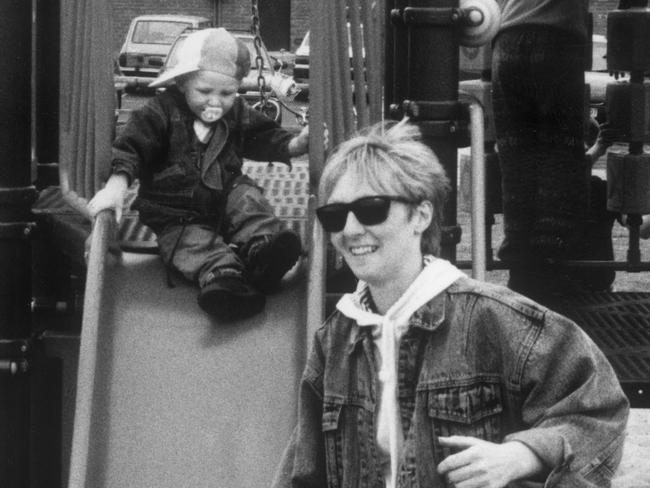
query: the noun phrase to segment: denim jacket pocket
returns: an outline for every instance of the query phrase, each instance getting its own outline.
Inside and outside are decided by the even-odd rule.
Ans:
[[[471,378],[467,380],[448,382],[439,386],[435,385],[429,388],[427,402],[428,413],[435,436],[450,436],[455,435],[476,437],[492,442],[502,442],[502,418],[503,406],[500,383],[496,379],[488,378]]]
[[[374,437],[374,405],[359,399],[337,399],[326,398],[323,405],[322,418],[322,431],[325,453],[325,465],[328,488],[341,488],[345,479],[345,486],[363,487],[375,485],[379,471],[377,453]]]
[[[339,428],[339,422],[343,405],[338,403],[330,403],[326,402],[323,406],[322,419],[322,428],[325,450],[327,479],[329,488],[338,488],[343,471],[342,460],[342,434]]]

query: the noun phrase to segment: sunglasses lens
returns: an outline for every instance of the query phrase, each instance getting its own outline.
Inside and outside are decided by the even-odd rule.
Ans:
[[[391,203],[390,199],[383,197],[370,197],[366,198],[362,198],[352,203],[352,209],[359,222],[364,225],[376,225],[385,221],[388,215]]]
[[[316,212],[318,218],[325,231],[330,233],[339,232],[343,230],[346,224],[348,214],[351,210],[359,222],[363,225],[376,225],[385,221],[389,212],[391,201],[397,199],[394,197],[377,196],[373,197],[365,197],[348,204],[331,204],[318,208]]]
[[[323,228],[327,232],[339,232],[344,228],[348,212],[349,211],[346,205],[331,204],[317,209],[316,212],[318,218]]]

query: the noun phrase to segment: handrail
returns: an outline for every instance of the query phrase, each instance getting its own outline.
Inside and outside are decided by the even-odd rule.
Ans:
[[[484,111],[482,105],[476,101],[472,101],[469,106],[471,137],[471,234],[472,244],[471,248],[472,260],[472,277],[481,281],[485,280],[486,262],[486,217],[485,213],[486,205],[485,183],[484,126]]]
[[[85,488],[87,481],[88,455],[89,451],[95,376],[97,363],[98,334],[101,314],[105,272],[109,244],[115,232],[115,218],[113,210],[104,210],[98,214],[95,220],[92,233],[87,265],[87,274],[84,297],[81,338],[78,368],[73,433],[68,488]]]
[[[321,227],[316,221],[316,197],[312,195],[309,200],[308,207],[308,235],[310,239],[307,288],[306,313],[307,350],[311,349],[311,343],[315,332],[325,319],[325,284],[327,244],[324,232]]]

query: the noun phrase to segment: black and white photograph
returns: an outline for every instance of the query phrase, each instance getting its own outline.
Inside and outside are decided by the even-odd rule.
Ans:
[[[650,6],[646,0],[8,0],[0,2],[0,72],[0,341],[0,488],[650,488]]]

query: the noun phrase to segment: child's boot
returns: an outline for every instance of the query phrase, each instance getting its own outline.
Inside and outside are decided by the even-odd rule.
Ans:
[[[295,232],[284,230],[277,234],[256,238],[245,247],[243,258],[246,264],[248,278],[255,287],[266,293],[276,291],[279,287],[282,278],[294,265],[300,257],[302,249],[300,238]]]
[[[265,296],[244,280],[241,275],[218,275],[205,283],[201,288],[198,298],[198,302],[201,308],[209,314],[224,321],[232,321],[245,319],[257,314],[262,311],[265,305]]]

